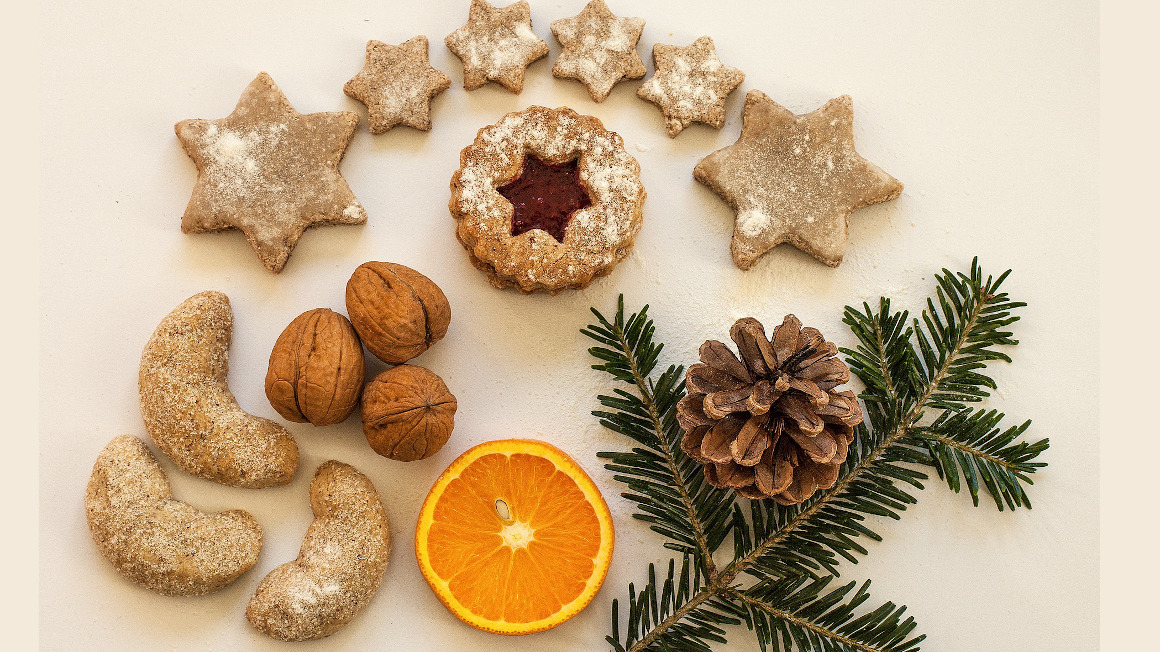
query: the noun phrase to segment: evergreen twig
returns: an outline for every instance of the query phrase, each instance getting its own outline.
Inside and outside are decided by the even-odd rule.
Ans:
[[[680,572],[672,559],[665,580],[658,585],[652,564],[647,585],[639,594],[630,583],[626,629],[622,633],[618,599],[613,601],[613,633],[606,640],[619,652],[647,649],[708,651],[712,642],[725,642],[725,626],[743,623],[756,632],[761,649],[878,652],[914,652],[925,635],[912,636],[917,624],[890,601],[858,616],[868,598],[866,582],[854,592],[854,582],[822,594],[844,560],[854,562],[867,551],[857,539],[882,539],[866,522],[871,515],[898,519],[927,477],[915,466],[931,466],[956,493],[965,484],[977,506],[981,487],[991,495],[999,509],[1031,506],[1025,490],[1049,441],[1018,441],[1030,424],[1001,428],[1002,414],[969,407],[985,399],[997,385],[984,373],[987,362],[1011,359],[997,347],[1017,344],[1006,328],[1019,319],[1012,312],[1023,305],[998,290],[1009,273],[985,278],[975,259],[967,274],[944,270],[936,276],[936,291],[919,318],[893,311],[887,298],[880,299],[877,311],[847,307],[843,319],[859,343],[852,349],[841,348],[853,373],[863,382],[866,421],[855,429],[855,438],[835,485],[800,505],[785,508],[771,501],[744,501],[705,482],[700,466],[681,451],[675,404],[685,395],[682,366],[671,366],[651,380],[663,345],[653,340],[654,327],[646,308],[626,318],[622,296],[611,321],[593,308],[597,322],[582,331],[599,344],[589,351],[603,362],[593,366],[632,386],[598,398],[604,409],[593,411],[603,425],[638,442],[630,451],[600,453],[639,510],[633,515],[667,538],[666,546],[683,554]],[[732,532],[733,559],[719,569],[711,557]]]

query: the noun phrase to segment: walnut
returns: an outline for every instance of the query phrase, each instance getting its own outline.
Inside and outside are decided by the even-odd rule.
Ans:
[[[412,365],[401,365],[378,374],[366,387],[363,394],[362,412],[363,430],[369,444],[379,454],[399,461],[412,461],[426,458],[436,453],[447,441],[453,429],[457,402],[442,379],[436,374],[424,368]]]
[[[401,364],[422,353],[445,335],[451,318],[451,312],[446,296],[436,284],[419,272],[399,264],[371,261],[358,266],[348,282],[346,292],[347,309],[352,323],[368,350],[388,364]]]
[[[320,307],[301,314],[290,323],[278,338],[272,351],[265,383],[266,394],[272,406],[286,419],[295,422],[309,422],[318,427],[343,422],[357,406],[365,377],[365,365],[361,342],[349,321],[342,314]]]

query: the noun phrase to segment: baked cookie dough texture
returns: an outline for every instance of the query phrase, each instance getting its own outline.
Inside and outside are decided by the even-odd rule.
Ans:
[[[380,584],[390,556],[390,534],[387,514],[376,489],[367,477],[349,465],[331,459],[319,467],[310,485],[310,504],[314,515],[296,559],[276,567],[259,584],[246,609],[246,618],[254,627],[273,638],[286,641],[303,641],[329,636],[349,622],[369,603]]]
[[[216,120],[195,119],[178,122],[175,128],[178,139],[198,169],[197,179],[181,223],[184,233],[202,233],[236,229],[241,230],[265,267],[274,273],[281,272],[303,231],[311,226],[366,223],[367,214],[337,169],[359,120],[357,114],[349,111],[302,114],[296,111],[269,75],[262,72],[246,87],[234,111],[228,117]]]
[[[262,545],[262,528],[248,512],[235,510],[213,514],[204,512],[173,498],[167,476],[142,440],[130,435],[121,435],[110,441],[97,457],[85,492],[84,505],[91,534],[99,550],[122,576],[139,585],[164,595],[201,595],[216,591],[231,583],[255,564]]]
[[[566,107],[552,109],[536,105],[522,111],[509,113],[494,125],[480,129],[473,144],[461,151],[461,166],[452,177],[449,210],[458,223],[456,233],[474,265],[485,273],[495,287],[516,289],[522,293],[545,292],[552,294],[585,287],[595,278],[606,275],[630,252],[642,222],[642,208],[646,193],[640,180],[640,164],[625,150],[621,136],[606,129],[597,118],[579,114]],[[571,214],[562,243],[540,228],[512,236],[513,205],[495,190],[520,174],[526,153],[552,165],[577,160],[580,180],[590,196],[592,204]]]
[[[809,114],[795,115],[756,89],[747,94],[741,134],[736,143],[706,156],[694,169],[694,178],[712,189],[737,212],[731,244],[732,259],[740,269],[749,269],[762,254],[787,241],[830,267],[837,267],[843,259],[847,240],[849,215],[855,210],[900,196],[903,184],[859,155],[854,149],[852,100],[847,96],[837,97]]]
[[[184,301],[161,321],[144,348],[139,369],[140,407],[147,431],[161,451],[185,471],[195,476],[236,487],[260,488],[289,483],[298,465],[299,450],[292,436],[276,422],[244,413],[227,385],[228,350],[232,335],[233,315],[228,297],[221,292],[207,291],[195,295]]]
[[[489,81],[497,82],[513,93],[522,92],[525,70],[529,64],[547,55],[549,51],[547,44],[532,32],[530,17],[530,6],[526,0],[522,0],[498,9],[484,0],[472,0],[467,24],[445,37],[445,44],[463,63],[464,87],[467,91],[477,89]]]

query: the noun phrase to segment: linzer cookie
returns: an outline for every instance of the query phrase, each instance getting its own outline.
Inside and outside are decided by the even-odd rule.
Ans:
[[[742,132],[736,143],[706,156],[695,168],[694,177],[717,193],[737,212],[731,250],[734,262],[741,270],[750,268],[756,259],[780,243],[788,242],[833,268],[841,264],[847,239],[848,217],[855,210],[900,196],[902,184],[854,151],[852,102],[848,96],[837,97],[807,115],[795,115],[756,89],[747,93]]]
[[[480,129],[474,143],[460,152],[461,168],[452,175],[450,213],[459,221],[456,233],[474,265],[486,273],[493,285],[502,288],[512,287],[524,293],[541,292],[553,293],[586,287],[595,277],[608,274],[630,251],[641,224],[645,191],[640,181],[638,162],[626,151],[620,136],[605,129],[597,118],[578,114],[567,107],[552,109],[536,106],[509,114],[494,125]]]
[[[645,75],[646,69],[636,49],[644,24],[642,18],[617,18],[609,9],[603,0],[591,0],[577,16],[553,21],[549,27],[563,48],[552,69],[552,73],[556,78],[577,80],[584,84],[594,101],[604,102],[614,85],[623,79],[639,79]]]
[[[490,81],[496,81],[515,94],[522,90],[525,69],[532,62],[548,54],[548,45],[531,31],[529,3],[523,0],[502,8],[495,7],[484,0],[472,0],[467,24],[445,37],[445,44],[464,63],[464,89],[473,90]]]
[[[330,112],[303,114],[296,111],[268,74],[260,73],[245,89],[233,113],[220,120],[184,120],[174,127],[180,142],[198,169],[197,181],[182,220],[182,232],[199,233],[241,229],[266,268],[275,273],[281,272],[304,229],[315,225],[365,223],[368,216],[337,169],[359,120],[354,112]]]
[[[371,133],[380,134],[399,124],[426,131],[431,129],[430,105],[433,98],[450,87],[451,78],[429,65],[427,37],[419,35],[397,46],[374,40],[369,41],[366,48],[366,61],[362,70],[344,85],[344,93],[367,106]]]
[[[638,97],[657,105],[664,115],[668,136],[673,138],[692,122],[699,122],[720,129],[725,120],[724,104],[727,97],[745,78],[740,70],[723,64],[717,56],[712,38],[703,36],[687,47],[655,44],[653,50],[655,73],[638,90]]]

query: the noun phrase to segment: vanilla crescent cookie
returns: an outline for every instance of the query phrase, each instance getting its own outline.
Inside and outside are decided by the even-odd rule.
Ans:
[[[139,585],[165,595],[200,595],[219,590],[232,582],[255,564],[262,545],[262,529],[249,513],[241,510],[207,513],[174,499],[166,474],[142,440],[130,435],[120,435],[111,440],[98,455],[85,492],[84,504],[91,535],[101,552],[121,575]]]
[[[276,422],[248,414],[241,409],[227,385],[228,351],[232,335],[233,315],[228,297],[221,292],[207,291],[195,295],[184,301],[161,321],[143,350],[139,371],[140,408],[146,429],[158,447],[182,469],[193,475],[231,486],[257,488],[289,483],[297,467],[299,454],[294,438]]]
[[[566,107],[552,109],[536,106],[508,114],[494,125],[480,129],[474,142],[460,153],[461,166],[451,178],[450,214],[458,221],[456,233],[474,265],[486,273],[493,285],[500,288],[514,288],[523,293],[544,292],[554,295],[566,289],[582,289],[596,277],[607,275],[631,250],[642,221],[642,208],[646,193],[639,176],[639,164],[625,149],[620,135],[607,130],[597,118],[579,114]]]
[[[353,619],[370,601],[376,593],[386,569],[390,553],[390,535],[388,518],[378,493],[369,479],[349,465],[331,459],[320,466],[310,485],[310,502],[314,516],[296,559],[276,567],[259,584],[246,609],[246,618],[256,628],[273,638],[286,641],[313,640],[331,635]]]

